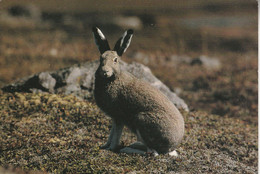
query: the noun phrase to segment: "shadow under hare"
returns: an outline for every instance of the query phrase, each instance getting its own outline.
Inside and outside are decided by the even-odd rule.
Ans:
[[[114,151],[118,149],[122,132],[124,126],[127,126],[132,132],[136,134],[138,141],[127,147],[121,149],[118,151],[125,153],[135,153],[144,154],[147,152],[153,152],[155,155],[168,153],[177,156],[175,149],[182,139],[184,134],[184,121],[182,115],[174,105],[166,96],[157,89],[153,87],[149,84],[120,69],[121,56],[129,46],[133,35],[133,30],[129,29],[123,35],[116,43],[112,51],[110,48],[108,42],[100,29],[94,27],[92,29],[96,44],[101,54],[100,57],[100,64],[95,74],[95,85],[94,94],[97,105],[110,117],[112,118],[112,128],[107,143],[100,148],[102,148]]]

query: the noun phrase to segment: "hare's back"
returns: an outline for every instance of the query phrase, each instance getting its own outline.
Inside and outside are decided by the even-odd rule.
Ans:
[[[157,111],[155,110],[168,112],[170,113],[173,112],[178,112],[177,108],[174,105],[161,91],[154,87],[149,84],[148,82],[138,79],[132,75],[128,73],[124,73],[124,78],[129,79],[126,84],[124,81],[121,88],[124,89],[119,91],[121,95],[120,99],[122,104],[126,104],[129,107],[138,108],[140,112],[141,111]]]
[[[160,91],[146,82],[135,78],[133,80],[130,84],[125,86],[125,89],[127,89],[128,99],[129,103],[127,105],[128,109],[132,107],[134,112],[127,112],[137,114],[133,116],[135,120],[133,126],[140,130],[144,137],[151,137],[145,140],[151,143],[158,140],[165,145],[167,144],[172,147],[177,145],[181,140],[183,136],[184,132],[184,122],[183,118],[181,114],[172,102]],[[150,135],[152,132],[152,136]]]

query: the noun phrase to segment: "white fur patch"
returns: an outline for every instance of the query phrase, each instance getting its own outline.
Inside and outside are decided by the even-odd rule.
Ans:
[[[123,44],[124,38],[126,37],[127,33],[127,31],[123,34],[122,39],[120,44],[120,48]]]
[[[178,157],[178,154],[175,149],[174,151],[170,152],[169,153],[170,156],[173,156]]]
[[[100,29],[97,28],[97,31],[102,40],[105,40],[106,39],[104,35],[103,34]]]
[[[147,152],[150,153],[152,153],[154,156],[155,157],[159,155],[157,151],[153,149],[148,148]]]
[[[125,52],[129,46],[132,38],[132,35],[131,35],[127,43],[127,45],[124,51]]]

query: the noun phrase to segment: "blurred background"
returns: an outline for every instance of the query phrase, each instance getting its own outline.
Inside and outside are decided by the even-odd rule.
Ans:
[[[122,1],[116,0],[97,1],[85,0],[39,0],[35,1],[25,0],[1,0],[0,5],[0,87],[26,76],[43,71],[50,71],[99,58],[99,54],[92,37],[91,26],[99,26],[108,39],[112,48],[116,41],[123,33],[125,29],[133,28],[135,32],[132,43],[122,59],[128,62],[137,61],[150,67],[154,74],[181,97],[185,100],[191,110],[203,110],[222,116],[235,117],[257,126],[257,50],[258,46],[257,13],[257,1],[253,0],[191,0],[187,1],[179,0],[145,0],[141,1],[135,0],[126,0]]]

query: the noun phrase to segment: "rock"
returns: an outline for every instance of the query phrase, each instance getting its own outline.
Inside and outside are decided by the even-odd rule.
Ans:
[[[123,16],[120,15],[116,16],[100,16],[93,19],[95,24],[95,25],[99,25],[104,27],[105,26],[116,26],[122,28],[131,28],[135,30],[139,30],[143,28],[143,24],[139,17],[135,16]]]
[[[190,63],[192,59],[190,57],[183,55],[181,56],[177,55],[173,55],[171,56],[170,57],[170,61],[173,61],[175,63],[188,63],[189,64]]]
[[[97,68],[99,64],[98,60],[94,61],[88,62],[82,64],[78,64],[71,67],[65,68],[52,72],[42,72],[20,80],[12,84],[6,86],[2,88],[3,91],[10,92],[45,92],[56,93],[73,94],[79,98],[84,99],[93,99],[94,81],[94,75]],[[148,82],[153,86],[157,88],[165,94],[170,100],[173,103],[180,109],[187,111],[189,110],[187,104],[180,98],[158,79],[154,76],[149,68],[141,64],[134,62],[129,64],[122,62],[121,68],[131,73],[138,78],[144,80]]]
[[[20,28],[43,28],[47,26],[47,25],[42,23],[42,11],[36,6],[32,4],[25,4],[23,5],[15,5],[6,10],[0,11],[0,23],[7,26],[15,29]]]
[[[17,17],[24,17],[32,19],[38,21],[41,19],[42,12],[41,11],[38,7],[32,4],[28,4],[26,5],[15,5],[11,7],[8,9],[8,13],[10,16]]]
[[[136,16],[117,16],[113,18],[113,22],[117,25],[123,28],[131,28],[137,30],[142,28],[143,26],[142,21]]]
[[[170,61],[174,63],[174,64],[178,64],[183,63],[193,65],[199,65],[203,66],[208,69],[217,70],[221,68],[221,62],[218,60],[220,59],[208,57],[204,55],[202,55],[196,58],[192,58],[187,56],[182,55],[182,56],[177,55],[173,55],[171,56],[170,57]]]
[[[153,26],[157,25],[156,16],[150,13],[145,13],[138,15],[138,16],[141,20],[144,26]]]
[[[51,92],[55,91],[54,90],[54,88],[56,84],[56,80],[47,72],[41,72],[38,77],[39,77],[39,82],[42,86],[43,88],[47,89]]]
[[[58,54],[58,50],[54,48],[52,48],[51,50],[50,48],[49,54],[52,56],[57,56]]]
[[[178,95],[179,95],[184,91],[179,87],[175,87],[174,90],[174,92]]]
[[[139,62],[141,62],[146,65],[151,61],[151,56],[148,55],[142,52],[137,51],[128,53],[129,55],[129,57],[132,57],[130,58]]]
[[[221,68],[221,64],[219,60],[220,59],[214,58],[212,58],[202,55],[199,57],[194,59],[189,63],[192,65],[197,65],[195,64],[202,65],[208,69],[212,69],[216,70]]]

